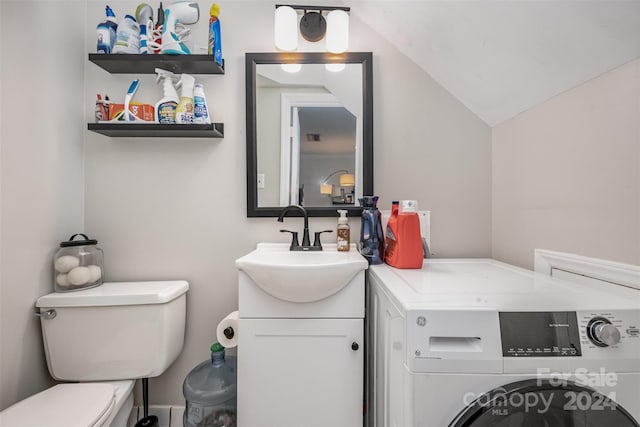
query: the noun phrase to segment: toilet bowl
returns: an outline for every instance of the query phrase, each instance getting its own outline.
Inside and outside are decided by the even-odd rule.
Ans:
[[[57,385],[23,400],[0,412],[0,426],[59,427],[126,427],[133,404],[133,388],[136,379],[159,376],[172,364],[182,350],[185,330],[187,281],[158,281],[153,282],[134,282],[104,283],[99,287],[68,293],[52,293],[39,298],[36,304],[40,311],[44,346],[49,372],[56,380],[74,382]]]

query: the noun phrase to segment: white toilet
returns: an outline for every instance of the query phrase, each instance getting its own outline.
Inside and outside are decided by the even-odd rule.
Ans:
[[[57,385],[17,403],[0,413],[0,426],[95,427],[103,426],[126,427],[133,403],[133,387],[136,379],[161,375],[173,362],[183,349],[185,330],[187,281],[159,281],[155,282],[132,282],[106,283],[94,288],[68,293],[52,293],[39,298],[36,304],[40,312],[46,358],[50,374],[57,380],[75,382]]]

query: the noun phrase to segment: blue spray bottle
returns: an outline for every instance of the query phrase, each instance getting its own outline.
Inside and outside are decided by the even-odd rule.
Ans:
[[[223,62],[221,46],[221,35],[219,13],[219,4],[213,3],[210,9],[209,31],[208,44],[208,54],[214,56],[214,60],[218,65],[223,66]]]
[[[97,29],[97,53],[103,53],[107,54],[111,53],[116,39],[117,24],[115,14],[107,4],[105,8],[106,16],[106,20],[98,24]]]

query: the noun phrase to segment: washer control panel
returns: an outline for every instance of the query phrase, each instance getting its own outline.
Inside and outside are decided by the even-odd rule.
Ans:
[[[640,348],[640,311],[636,310],[619,310],[617,311],[599,311],[577,312],[578,322],[580,330],[580,340],[583,347],[593,349],[603,349],[607,348],[616,349],[620,349],[628,347],[635,347]]]
[[[583,356],[587,353],[594,355],[606,350],[608,355],[640,354],[640,310],[617,310],[613,311],[521,312],[499,312],[503,357],[576,357]]]
[[[575,311],[559,312],[499,312],[502,352],[504,357],[580,357],[582,353],[577,315]]]

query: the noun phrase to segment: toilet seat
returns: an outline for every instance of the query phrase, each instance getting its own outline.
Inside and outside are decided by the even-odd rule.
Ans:
[[[102,426],[112,413],[116,404],[116,391],[113,385],[108,383],[75,383],[73,384],[59,384],[21,401],[6,409],[0,413],[0,425],[14,427],[33,427],[37,426],[58,427],[97,427]]]

